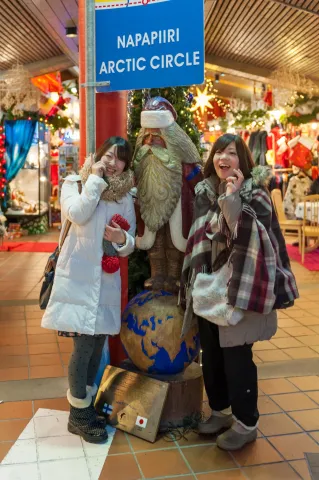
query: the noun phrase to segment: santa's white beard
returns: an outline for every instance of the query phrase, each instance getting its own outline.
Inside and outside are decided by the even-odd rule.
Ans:
[[[143,157],[138,167],[137,177],[138,197],[141,212],[141,216],[146,225],[151,232],[157,232],[170,218],[177,204],[181,194],[182,180],[182,167],[181,163],[176,163],[165,166],[160,159],[150,152]]]

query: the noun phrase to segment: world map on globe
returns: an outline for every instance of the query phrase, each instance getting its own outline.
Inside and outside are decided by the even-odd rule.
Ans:
[[[169,292],[163,291],[156,292],[144,291],[135,296],[128,304],[122,317],[121,339],[127,355],[134,365],[141,370],[153,374],[176,374],[182,372],[197,356],[199,352],[199,338],[198,329],[194,327],[185,337],[181,338],[181,333],[184,313],[177,303],[177,296]]]

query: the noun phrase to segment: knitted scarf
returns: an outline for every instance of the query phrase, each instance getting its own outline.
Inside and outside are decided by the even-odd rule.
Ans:
[[[133,188],[134,184],[134,175],[132,170],[128,170],[117,176],[107,177],[106,181],[108,185],[101,195],[101,200],[108,201],[119,201]],[[88,157],[85,162],[80,172],[81,180],[84,185],[92,171],[92,162],[91,157]]]
[[[116,202],[121,200],[134,186],[134,175],[132,170],[127,170],[120,175],[116,176],[107,177],[105,180],[107,184],[106,189],[102,193],[100,199],[104,201]],[[86,160],[80,172],[81,180],[84,185],[92,171],[92,158],[90,155]],[[117,257],[118,255],[111,242],[103,239],[103,248],[104,256],[111,257]],[[117,269],[113,270],[117,272]],[[107,273],[113,273],[112,271]]]
[[[209,273],[212,269],[211,260],[212,244],[209,237],[213,234],[211,226],[211,223],[215,213],[219,213],[220,210],[218,205],[217,198],[212,180],[208,178],[196,185],[195,190],[195,197],[193,221],[190,231],[186,248],[182,272],[180,298],[181,303],[185,308],[188,288],[192,286],[195,280],[197,273]]]

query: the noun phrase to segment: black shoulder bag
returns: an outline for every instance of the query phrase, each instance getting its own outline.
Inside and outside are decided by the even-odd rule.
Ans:
[[[40,293],[39,301],[39,305],[41,310],[45,310],[48,304],[50,297],[53,285],[55,273],[56,266],[58,261],[59,255],[70,229],[72,222],[67,219],[64,228],[62,237],[60,242],[53,253],[49,256],[44,272],[43,277],[43,281]],[[81,194],[82,188],[81,182],[77,182],[79,194]]]

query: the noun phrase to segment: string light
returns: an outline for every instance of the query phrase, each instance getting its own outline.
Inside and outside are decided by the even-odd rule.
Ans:
[[[194,118],[198,126],[204,131],[206,126],[204,115],[209,114],[210,118],[214,119],[218,118],[214,112],[214,105],[216,105],[225,113],[231,109],[230,104],[224,102],[218,95],[218,91],[215,87],[212,79],[206,76],[204,89],[202,90],[196,86],[192,86],[191,92],[194,96],[194,100],[195,104],[191,109],[194,114]]]
[[[0,173],[0,197],[1,199],[5,199],[6,191],[7,188],[6,183],[7,185],[6,178],[6,162],[4,157],[5,155],[5,138],[4,127],[0,125],[0,168],[1,166]]]
[[[214,93],[208,93],[208,89],[207,85],[203,91],[201,91],[197,86],[196,89],[196,94],[194,97],[195,104],[192,108],[191,106],[191,111],[195,111],[200,110],[203,116],[206,110],[207,112],[207,107],[208,107],[212,108],[211,101],[212,100],[216,97]]]

